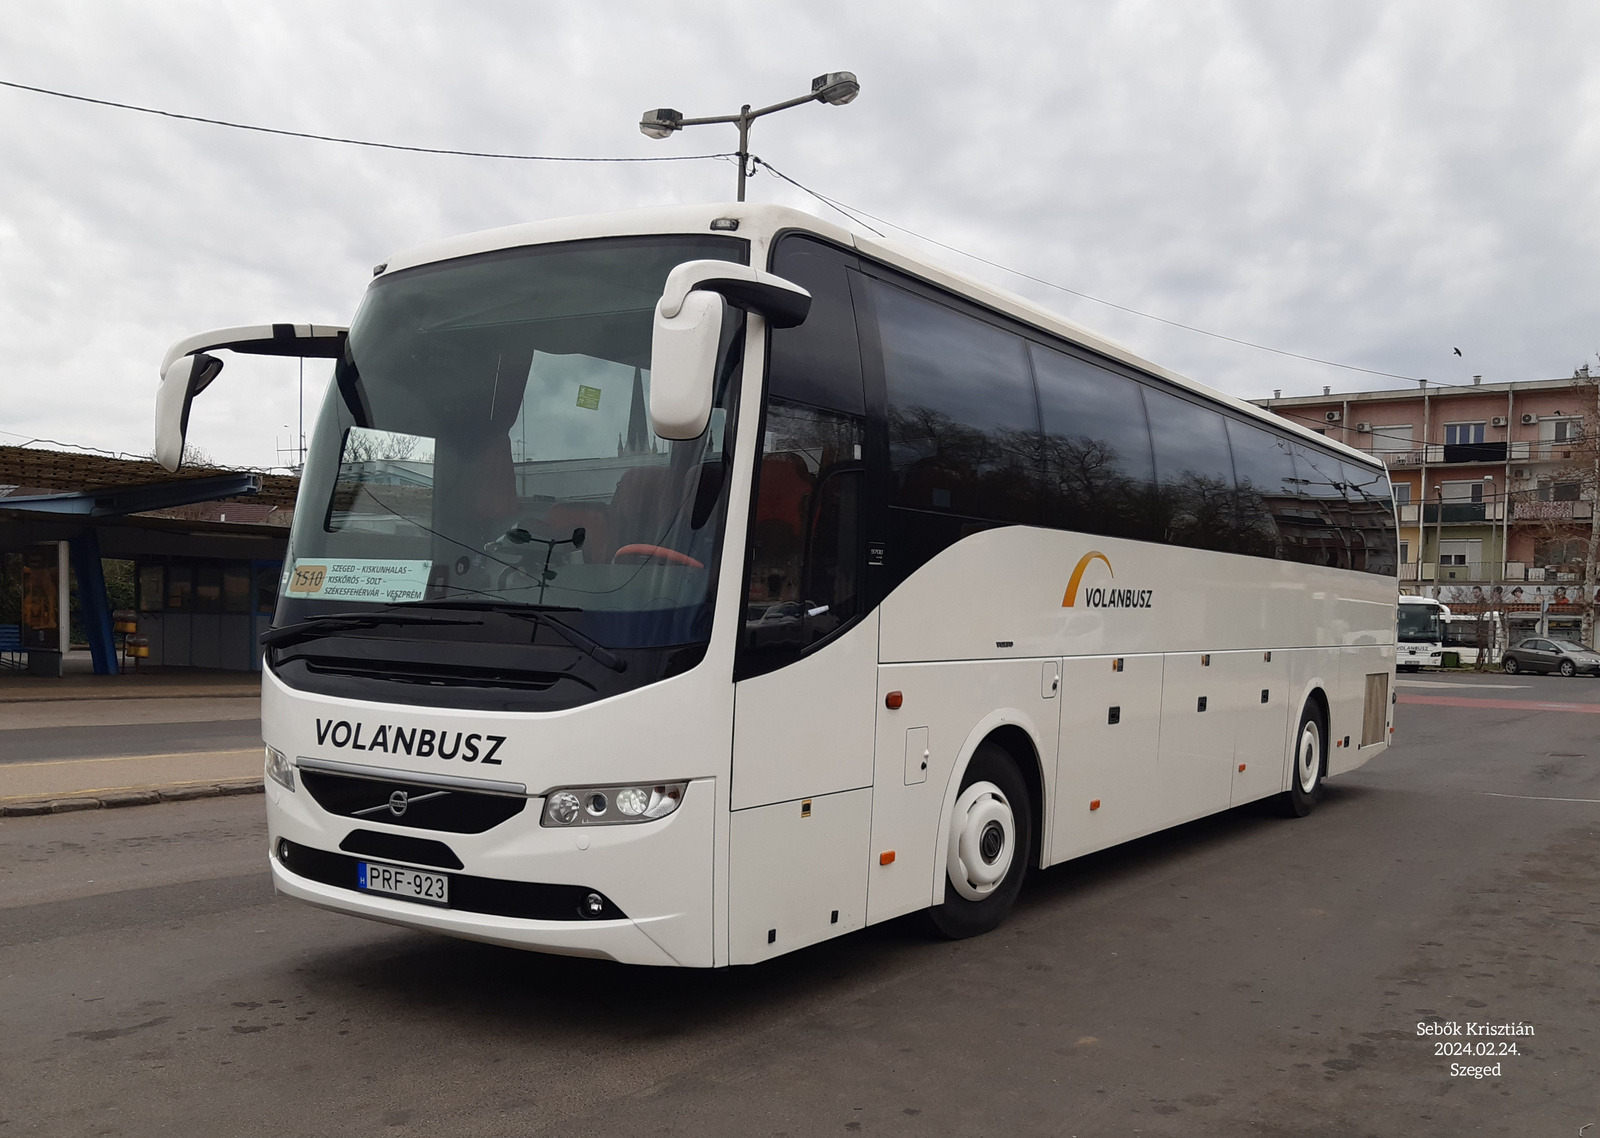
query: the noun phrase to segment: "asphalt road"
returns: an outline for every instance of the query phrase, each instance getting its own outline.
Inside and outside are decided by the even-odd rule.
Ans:
[[[252,697],[161,698],[19,702],[0,705],[0,764],[51,761],[62,759],[220,751],[260,747],[259,699]]]
[[[912,920],[896,922],[754,968],[709,973],[660,971],[535,956],[388,928],[274,899],[267,881],[259,799],[226,799],[0,822],[0,1134],[603,1135],[1572,1135],[1600,1118],[1600,696],[1600,681],[1470,676],[1402,681],[1397,746],[1362,770],[1334,781],[1313,816],[1292,822],[1249,807],[1036,875],[1006,928],[959,944],[929,940]],[[1451,1077],[1447,1058],[1416,1027],[1430,1020],[1532,1024],[1496,1078]]]

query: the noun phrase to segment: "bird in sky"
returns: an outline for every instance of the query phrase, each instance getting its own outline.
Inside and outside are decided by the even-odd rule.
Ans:
[[[1460,349],[1457,347],[1452,349],[1456,356],[1461,357],[1463,354]]]

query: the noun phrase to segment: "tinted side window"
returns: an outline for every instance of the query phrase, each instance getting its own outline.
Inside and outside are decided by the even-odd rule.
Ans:
[[[1151,490],[1154,478],[1150,438],[1139,385],[1133,380],[1075,356],[1035,344],[1030,345],[1042,416],[1044,469],[1043,522],[1049,526],[1096,534],[1146,540],[1154,538]]]
[[[771,330],[768,382],[769,395],[859,415],[864,413],[861,365],[854,311],[848,282],[847,255],[797,236],[781,239],[773,258],[773,272],[809,290],[813,300],[806,320],[796,328]]]
[[[871,292],[878,319],[887,392],[891,467],[890,505],[1003,522],[1036,522],[1039,462],[1037,409],[1023,340],[982,321],[874,279]]]
[[[760,674],[785,664],[853,619],[860,612],[860,514],[863,483],[863,427],[860,419],[773,399],[768,406],[752,521],[740,678]]]
[[[1343,464],[1336,458],[1298,443],[1290,443],[1294,452],[1300,525],[1293,541],[1287,546],[1291,559],[1305,563],[1344,568],[1351,568],[1351,553],[1347,533],[1350,517],[1345,488]]]
[[[1169,544],[1230,551],[1236,544],[1231,534],[1235,512],[1233,471],[1224,420],[1217,412],[1164,391],[1147,387],[1144,393],[1152,437],[1157,478],[1157,508],[1162,540]]]
[[[1389,481],[1384,471],[1355,463],[1341,461],[1350,526],[1351,568],[1367,572],[1391,576],[1396,575],[1398,563],[1397,535]]]
[[[1264,557],[1285,558],[1287,534],[1297,533],[1299,522],[1298,490],[1291,446],[1287,439],[1270,431],[1229,418],[1227,427],[1234,463],[1237,489],[1236,514],[1233,526],[1237,552]]]

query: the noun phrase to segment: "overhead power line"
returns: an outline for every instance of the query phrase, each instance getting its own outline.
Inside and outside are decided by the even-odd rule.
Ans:
[[[1473,385],[1434,380],[1348,364],[1261,344],[1149,313],[1072,288],[1006,265],[941,241],[811,189],[759,158],[752,158],[757,164],[846,217],[881,237],[881,233],[862,219],[869,219],[937,247],[1046,287],[1133,315],[1187,331],[1246,347],[1325,366],[1387,378],[1442,387],[1468,387]]]
[[[350,138],[250,124],[171,111],[70,93],[0,79],[0,86],[73,101],[173,119],[265,134],[377,149],[426,154],[536,162],[597,163],[631,163],[696,161],[730,157],[732,153],[648,156],[565,156],[479,151],[419,146]]]

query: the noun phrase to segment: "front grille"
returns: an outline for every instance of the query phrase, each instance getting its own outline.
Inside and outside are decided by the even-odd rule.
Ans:
[[[447,874],[450,910],[532,920],[569,921],[626,919],[626,915],[600,892],[582,886],[521,882],[479,877],[452,872]],[[360,892],[357,867],[364,859],[313,848],[280,838],[275,853],[282,865],[293,874],[324,884]],[[599,898],[597,907],[590,898]]]
[[[428,784],[353,776],[301,768],[298,773],[308,793],[324,810],[337,815],[364,821],[454,833],[483,833],[520,813],[527,803],[523,797],[440,787]]]

